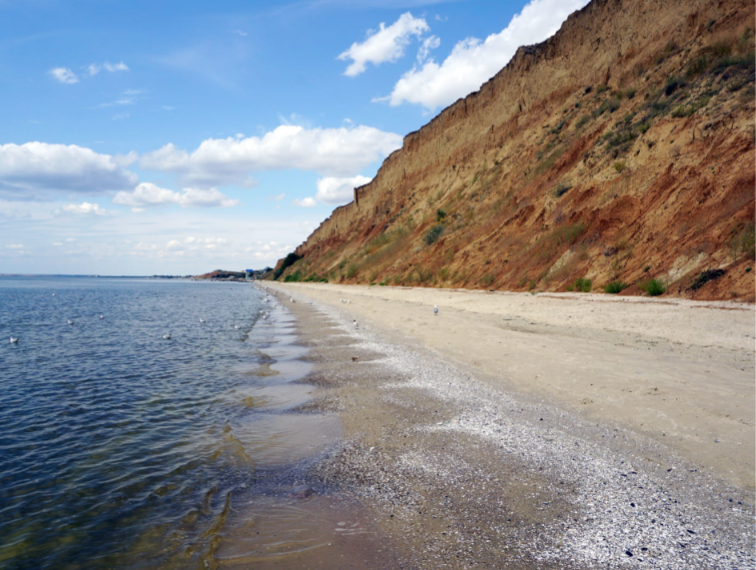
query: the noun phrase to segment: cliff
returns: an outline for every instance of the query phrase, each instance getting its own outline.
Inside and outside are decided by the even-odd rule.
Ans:
[[[295,250],[300,259],[282,272],[281,278],[515,290],[557,290],[607,287],[627,293],[656,290],[694,298],[754,300],[754,42],[753,38],[754,6],[752,0],[597,0],[570,16],[556,35],[540,45],[520,48],[509,64],[478,91],[448,107],[422,129],[406,136],[402,148],[387,158],[371,183],[355,190],[356,201],[339,208]]]

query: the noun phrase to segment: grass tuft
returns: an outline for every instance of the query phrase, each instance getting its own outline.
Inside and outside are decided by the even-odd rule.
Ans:
[[[666,292],[666,287],[663,282],[657,279],[653,279],[639,283],[639,288],[644,291],[650,296],[657,296],[661,295]]]
[[[618,294],[623,290],[628,287],[628,284],[622,281],[613,281],[606,284],[604,287],[605,292],[611,294]]]

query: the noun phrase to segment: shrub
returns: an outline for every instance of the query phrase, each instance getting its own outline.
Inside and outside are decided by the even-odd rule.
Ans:
[[[284,261],[279,269],[275,271],[273,279],[277,280],[285,270],[287,268],[302,258],[302,257],[293,252],[287,255]]]
[[[750,221],[744,225],[734,233],[730,240],[729,245],[733,258],[738,258],[741,256],[746,256],[752,259],[756,256],[756,234],[754,221]]]
[[[628,284],[622,281],[612,281],[604,286],[605,292],[611,294],[618,294],[624,289],[628,287]]]
[[[621,105],[619,100],[615,99],[610,99],[607,103],[607,108],[610,113],[612,113],[619,109]]]
[[[351,263],[348,267],[347,272],[347,278],[351,279],[355,277],[357,274],[358,269],[356,264],[355,263]]]
[[[592,119],[591,115],[584,115],[577,123],[576,127],[580,128],[584,126],[586,124]]]
[[[442,234],[444,230],[444,225],[438,224],[434,226],[424,235],[423,240],[425,244],[429,246],[435,243],[439,239]]]
[[[642,282],[639,284],[639,288],[644,291],[650,296],[657,296],[661,295],[666,292],[666,287],[660,280],[656,279],[651,279],[651,280]]]
[[[626,168],[626,163],[622,161],[618,161],[613,164],[614,169],[619,173],[622,173]]]
[[[285,277],[284,282],[298,282],[302,280],[301,272],[298,270],[293,273]]]
[[[562,196],[566,193],[571,189],[571,186],[563,183],[560,183],[556,188],[554,192],[555,196],[558,198]]]
[[[479,283],[485,287],[488,287],[494,282],[495,278],[491,273],[485,274],[487,275],[482,276]]]
[[[576,280],[573,286],[575,290],[583,292],[590,292],[592,285],[592,281],[589,279],[580,277]]]
[[[687,68],[686,75],[689,78],[691,78],[704,72],[705,72],[709,65],[709,58],[705,54],[698,57],[691,61]]]
[[[439,222],[443,222],[447,214],[443,209],[437,209],[436,215],[437,217],[437,221]]]

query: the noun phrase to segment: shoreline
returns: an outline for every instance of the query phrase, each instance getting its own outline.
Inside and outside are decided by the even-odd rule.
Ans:
[[[320,386],[319,408],[338,412],[344,427],[344,443],[313,470],[314,476],[359,499],[376,517],[377,531],[410,567],[470,567],[575,567],[614,566],[644,558],[666,568],[753,565],[752,535],[753,493],[747,486],[724,480],[715,471],[685,457],[686,447],[651,438],[617,419],[582,413],[558,398],[545,399],[538,390],[518,390],[517,379],[498,384],[488,365],[474,360],[469,363],[423,343],[422,335],[409,336],[407,327],[421,328],[416,312],[433,304],[404,301],[399,312],[405,325],[392,330],[385,326],[399,301],[368,297],[361,288],[277,285],[270,288],[297,315],[301,331],[316,347],[315,358],[321,361],[313,381]],[[462,337],[475,332],[459,313],[443,322]],[[679,348],[665,358],[685,358],[693,349],[708,355],[706,347]],[[554,333],[505,330],[541,340]],[[326,321],[333,334],[319,331],[318,322]],[[590,344],[584,327],[577,341]],[[355,316],[361,325],[355,332],[349,325]],[[433,311],[428,312],[426,327],[433,326]],[[352,303],[340,304],[346,290]],[[475,313],[478,328],[488,324]],[[455,312],[446,304],[441,315]]]

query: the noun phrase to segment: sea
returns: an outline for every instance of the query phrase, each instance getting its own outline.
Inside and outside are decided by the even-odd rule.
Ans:
[[[238,559],[248,561],[318,547],[325,539],[314,532],[292,512],[291,488],[304,484],[308,466],[336,443],[341,431],[336,417],[300,412],[312,397],[313,387],[302,381],[312,369],[296,332],[295,319],[277,300],[252,284],[148,279],[59,277],[0,277],[0,569],[90,569],[215,568]],[[243,535],[246,540],[229,545],[230,537]]]

